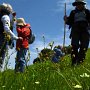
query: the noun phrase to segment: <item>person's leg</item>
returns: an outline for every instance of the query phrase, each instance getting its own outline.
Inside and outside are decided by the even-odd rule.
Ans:
[[[89,36],[87,32],[83,32],[85,33],[82,33],[80,41],[81,42],[80,46],[79,55],[78,63],[83,62],[84,58],[85,59],[87,48],[88,50],[89,40]]]
[[[15,63],[15,72],[19,72],[20,63],[17,61]]]
[[[19,72],[20,62],[19,61],[21,56],[20,55],[20,50],[17,50],[16,58],[15,63],[15,72]]]
[[[1,37],[0,38],[0,68],[2,68],[5,57],[7,47],[7,43],[3,36]]]
[[[27,53],[27,50],[29,49],[22,48],[18,51],[17,55],[17,59],[19,63],[19,72],[24,72],[25,67],[26,63],[26,58],[25,57]]]
[[[20,66],[19,70],[20,72],[24,72],[26,63],[25,60],[24,61],[20,61]]]
[[[72,65],[76,64],[78,59],[78,47],[74,45],[72,45],[71,57],[72,61]]]
[[[72,65],[77,64],[78,57],[78,53],[79,43],[79,36],[78,32],[74,32],[76,31],[72,32],[71,43],[72,47],[71,45],[71,55]]]

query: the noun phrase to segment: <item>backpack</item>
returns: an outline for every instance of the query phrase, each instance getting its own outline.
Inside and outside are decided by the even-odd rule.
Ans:
[[[35,41],[35,35],[33,34],[31,29],[30,26],[26,26],[25,28],[26,28],[27,32],[25,33],[26,36],[28,35],[28,43],[31,44]],[[29,30],[30,30],[30,31]],[[28,31],[29,31],[29,32]]]
[[[32,44],[35,40],[35,35],[33,34],[31,28],[30,31],[31,32],[28,40],[29,44]]]
[[[86,16],[87,23],[90,23],[90,16],[89,15],[90,15],[90,11],[88,9],[86,9],[83,11],[85,14]],[[72,18],[74,18],[74,17],[77,12],[76,10],[74,10],[72,11]],[[74,21],[70,22],[70,24],[69,24],[69,29],[71,29],[72,25],[74,23]],[[72,19],[73,20],[73,19]]]

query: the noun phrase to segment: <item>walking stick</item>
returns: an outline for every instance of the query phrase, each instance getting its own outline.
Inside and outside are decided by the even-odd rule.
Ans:
[[[63,44],[63,51],[64,53],[65,42],[66,30],[66,22],[64,20],[64,33]],[[65,2],[65,6],[64,13],[66,17],[66,4]]]

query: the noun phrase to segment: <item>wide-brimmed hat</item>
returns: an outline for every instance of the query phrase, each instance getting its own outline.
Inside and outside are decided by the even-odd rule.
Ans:
[[[87,3],[83,0],[74,0],[76,1],[71,4],[74,6],[78,5],[76,4],[81,4],[85,5]]]
[[[26,25],[26,23],[24,19],[25,18],[17,18],[17,22],[16,25],[21,25],[22,26]]]
[[[8,11],[10,12],[8,13],[12,13],[13,11],[12,6],[10,4],[4,3],[0,5],[0,9],[4,9]]]

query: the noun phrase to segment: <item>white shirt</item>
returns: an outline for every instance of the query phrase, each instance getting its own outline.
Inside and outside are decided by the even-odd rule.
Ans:
[[[18,38],[10,29],[10,19],[8,15],[3,15],[1,19],[2,22],[4,27],[4,31],[12,37],[12,38],[17,40]]]

